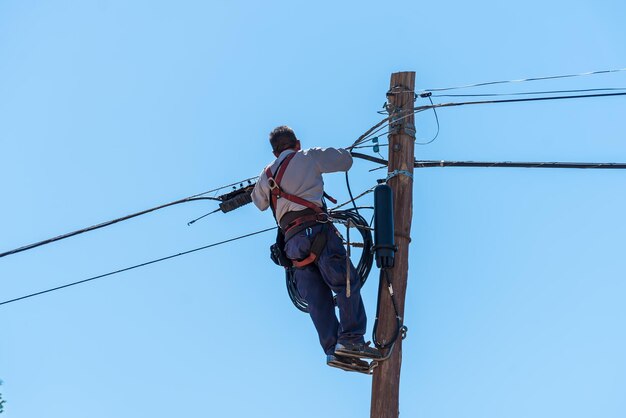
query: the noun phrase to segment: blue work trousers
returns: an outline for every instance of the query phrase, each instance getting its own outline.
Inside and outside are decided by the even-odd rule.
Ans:
[[[327,238],[326,246],[314,263],[295,270],[295,278],[297,289],[301,297],[307,302],[310,315],[319,336],[320,344],[326,354],[333,354],[337,342],[363,342],[366,329],[366,313],[360,293],[361,281],[354,267],[350,262],[350,285],[351,293],[350,298],[346,297],[347,280],[347,270],[346,251],[338,231],[330,224],[318,224],[300,232],[288,240],[285,246],[286,255],[291,259],[297,260],[305,258],[310,254],[311,245],[316,234],[326,234]],[[339,312],[339,321],[336,315],[333,294],[336,295],[337,305]]]

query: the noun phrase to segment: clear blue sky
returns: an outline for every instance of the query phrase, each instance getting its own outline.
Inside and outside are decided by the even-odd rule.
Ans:
[[[277,124],[291,124],[305,146],[347,146],[378,119],[392,71],[417,71],[417,89],[626,67],[626,6],[619,1],[435,2],[398,1],[394,8],[382,2],[204,1],[63,1],[7,0],[0,2],[0,180],[0,252],[258,174],[271,157],[266,134]],[[455,418],[623,417],[626,413],[626,334],[624,226],[626,171],[431,168],[416,171],[406,322],[410,333],[405,341],[401,388],[402,417]],[[95,282],[0,307],[0,386],[8,418],[265,417],[363,417],[369,414],[371,378],[328,368],[309,318],[290,305],[281,271],[267,259],[271,232]],[[625,98],[599,99],[441,109],[441,132],[435,143],[415,149],[417,158],[456,160],[573,161],[626,161]],[[0,299],[4,300],[272,226],[271,215],[248,206],[230,214],[215,214],[188,228],[186,222],[215,208],[211,203],[195,203],[172,208],[88,234],[0,260]],[[610,75],[485,88],[482,93],[626,86],[626,72]],[[355,193],[371,187],[382,171],[368,173],[373,164],[358,161],[351,171]],[[416,120],[418,140],[431,138],[436,128],[432,113],[424,112]],[[376,297],[375,273],[363,293],[372,328]],[[328,192],[344,201],[347,195],[341,174],[326,178]]]

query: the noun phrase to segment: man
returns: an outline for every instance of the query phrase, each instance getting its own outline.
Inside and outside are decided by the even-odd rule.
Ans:
[[[322,174],[349,170],[352,164],[352,157],[346,149],[314,148],[303,150],[293,130],[286,126],[279,126],[270,133],[269,140],[276,159],[263,170],[252,194],[253,203],[262,211],[270,206],[285,238],[284,252],[296,267],[295,278],[297,289],[301,297],[307,302],[311,318],[318,333],[320,343],[327,357],[327,364],[344,370],[367,371],[369,364],[360,358],[376,359],[381,357],[379,352],[365,344],[363,336],[366,330],[366,315],[360,293],[361,281],[354,266],[350,263],[350,296],[347,295],[347,267],[346,252],[340,234],[328,220],[323,199],[324,192]],[[333,292],[336,296],[339,318],[335,315]]]

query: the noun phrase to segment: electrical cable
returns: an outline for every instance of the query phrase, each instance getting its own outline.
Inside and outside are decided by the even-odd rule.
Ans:
[[[121,269],[100,275],[95,276],[82,280],[55,287],[16,298],[0,302],[0,306],[29,298],[84,283],[99,279],[142,267],[160,262],[178,257],[206,249],[255,235],[276,229],[276,226],[265,229],[226,240],[214,243],[190,250],[146,262]]]
[[[172,202],[128,215],[98,224],[67,233],[54,237],[30,244],[1,253],[0,254],[0,258],[11,255],[45,245],[68,238],[108,226],[152,212],[163,208],[183,203],[200,200],[220,200],[212,197],[189,197]]]
[[[370,193],[374,191],[375,186],[374,186],[355,197],[330,209],[330,211],[334,211],[349,204]]]
[[[498,81],[484,82],[466,85],[457,86],[442,88],[435,88],[422,90],[422,92],[426,92],[445,91],[478,87],[490,85],[514,83],[529,82],[544,80],[568,78],[604,74],[626,71],[626,68],[621,68],[617,69],[613,69],[596,71],[574,74],[561,75],[538,77],[522,79]]]
[[[556,96],[510,99],[494,100],[459,102],[455,102],[443,103],[431,105],[415,107],[414,111],[421,111],[433,108],[437,108],[461,106],[467,105],[490,104],[508,103],[519,102],[544,101],[551,100],[577,99],[582,98],[595,98],[602,97],[625,96],[626,92],[619,93],[605,93],[581,95]]]
[[[189,198],[193,198],[206,195],[207,194],[217,192],[224,189],[235,186],[239,185],[242,186],[246,181],[249,185],[251,181],[256,180],[260,177],[259,176],[255,176],[253,177],[247,178],[240,181],[236,182],[216,188],[205,192],[189,196]]]
[[[373,243],[372,233],[370,228],[364,228],[364,226],[368,226],[367,221],[353,209],[348,209],[339,211],[330,210],[329,214],[331,218],[343,221],[348,221],[357,228],[363,240],[363,250],[356,268],[358,276],[364,285],[370,273],[373,263],[374,257],[371,250]],[[300,295],[297,289],[294,272],[295,268],[286,268],[285,271],[287,291],[292,302],[296,308],[303,312],[308,313],[308,304]]]
[[[414,168],[449,167],[483,167],[490,168],[494,167],[501,168],[557,168],[580,169],[626,169],[626,163],[621,163],[567,162],[512,162],[508,161],[496,162],[456,161],[434,160],[427,160],[417,161],[414,161]],[[366,154],[356,153],[352,153],[353,157],[362,159],[387,166],[389,161]]]
[[[422,93],[419,97],[484,97],[507,96],[529,95],[550,94],[577,93],[587,92],[608,91],[625,91],[626,88],[595,88],[591,89],[585,89],[563,90],[543,91],[525,92],[503,93],[494,93],[472,94],[436,94]]]
[[[386,147],[390,144],[376,144],[374,145],[362,145],[354,147],[352,148],[355,149],[372,148],[376,147],[377,146],[382,147]]]
[[[348,192],[350,197],[350,201],[352,202],[355,212],[360,216],[356,205],[355,200],[352,193],[349,180],[348,171],[346,171],[345,174],[346,184]]]
[[[346,148],[349,152],[352,148],[363,143],[367,140],[367,137],[374,133],[372,132],[376,130],[379,128],[384,125],[386,122],[390,120],[389,116],[380,121],[376,124],[370,128],[364,133],[360,136],[357,139],[352,145]]]
[[[171,202],[128,215],[101,223],[50,238],[7,251],[0,253],[0,258],[39,247],[45,245],[68,238],[108,226],[127,220],[164,208],[175,205],[193,201],[208,200],[222,201],[215,197],[200,197],[207,194],[215,192],[250,181],[259,177],[252,177],[238,182],[227,185]]]
[[[572,99],[622,96],[626,95],[626,92],[606,93],[575,95],[539,97],[479,101],[457,102],[453,102],[434,104],[433,103],[428,90],[423,96],[429,98],[431,103],[430,105],[414,107],[410,113],[400,116],[401,113],[407,113],[405,111],[390,115],[369,129],[362,135],[350,146],[345,149],[350,151],[358,147],[367,141],[370,136],[385,128],[384,123],[388,121],[396,122],[412,115],[416,113],[430,109],[434,109],[446,107],[452,107],[469,105],[506,103],[540,101]],[[425,145],[429,144],[436,139],[439,133],[439,122],[437,114],[435,114],[438,125],[438,130],[436,135],[431,141],[424,143],[417,143],[420,145]]]
[[[377,305],[375,319],[372,332],[372,339],[376,347],[381,350],[393,347],[397,339],[404,327],[402,318],[399,313],[398,305],[393,293],[391,280],[389,277],[388,268],[381,268],[380,273],[378,295],[382,295],[382,290],[383,282],[382,277],[384,276],[389,292],[396,319],[396,326],[391,338],[387,341],[380,341],[377,336],[377,332],[379,319],[380,303],[380,298]]]
[[[415,142],[416,145],[426,145],[430,144],[436,140],[439,134],[440,130],[440,125],[437,113],[436,108],[433,107],[432,110],[433,110],[437,126],[437,130],[435,136],[430,140],[426,142]],[[434,104],[430,95],[428,96],[427,96],[432,106],[434,106]]]
[[[489,168],[493,167],[502,168],[556,168],[579,169],[626,169],[626,163],[596,163],[574,162],[512,162],[508,161],[498,162],[454,161],[429,161],[414,161],[414,168],[445,167],[484,167]]]
[[[394,114],[390,115],[369,129],[363,134],[350,146],[346,148],[349,151],[358,146],[368,141],[371,136],[384,129],[388,128],[387,126],[383,126],[385,122],[390,121],[397,122],[410,116],[420,112],[429,109],[427,108],[415,108],[413,109],[409,109],[402,111],[397,112]],[[405,116],[401,114],[406,113]]]
[[[377,130],[380,130],[385,121],[392,121],[396,122],[413,114],[430,109],[434,109],[438,128],[435,137],[430,141],[423,143],[416,143],[420,145],[426,145],[432,143],[437,137],[439,133],[439,121],[436,112],[437,108],[462,106],[466,105],[491,104],[539,101],[590,98],[621,96],[625,96],[626,92],[619,92],[617,93],[604,93],[580,95],[555,96],[494,100],[459,102],[454,102],[434,104],[430,98],[431,94],[427,94],[422,97],[428,97],[431,103],[430,105],[414,107],[412,113],[396,118],[397,115],[391,115],[380,122],[371,128],[349,147],[346,149],[351,150],[357,148],[361,148],[360,145],[367,141],[367,136]],[[381,163],[385,158],[370,157],[370,161]],[[361,156],[356,158],[364,158],[364,154],[353,153]]]

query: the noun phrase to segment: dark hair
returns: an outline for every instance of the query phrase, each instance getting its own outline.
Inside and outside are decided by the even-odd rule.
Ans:
[[[293,148],[296,146],[297,138],[294,132],[290,127],[284,125],[276,128],[269,134],[269,140],[272,147],[273,151],[279,153],[287,149]]]

